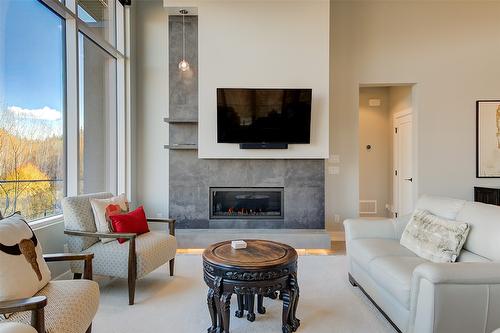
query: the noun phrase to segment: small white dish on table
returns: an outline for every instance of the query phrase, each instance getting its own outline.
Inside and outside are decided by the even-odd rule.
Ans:
[[[231,246],[232,248],[237,250],[240,249],[245,249],[247,247],[247,243],[245,241],[241,240],[235,240],[231,242]]]

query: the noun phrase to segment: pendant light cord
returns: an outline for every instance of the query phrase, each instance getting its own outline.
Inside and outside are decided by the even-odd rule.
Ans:
[[[183,59],[181,60],[185,60],[185,14],[183,14],[182,17],[183,34]]]

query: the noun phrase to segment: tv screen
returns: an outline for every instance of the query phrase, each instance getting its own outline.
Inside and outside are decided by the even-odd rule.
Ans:
[[[228,88],[217,88],[217,135],[219,143],[303,143],[310,143],[311,107],[312,89],[250,89]]]

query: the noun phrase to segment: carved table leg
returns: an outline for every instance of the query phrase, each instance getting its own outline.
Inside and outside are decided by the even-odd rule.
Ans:
[[[217,323],[216,330],[212,333],[220,333],[222,329],[222,314],[220,300],[221,296],[221,292],[222,278],[217,276],[214,280],[214,296],[213,294],[216,311],[217,317]]]
[[[244,299],[243,301],[244,296],[239,294],[237,294],[237,296],[238,310],[236,310],[235,315],[235,317],[240,318],[242,318],[244,313]]]
[[[263,295],[258,295],[257,298],[257,312],[260,314],[264,314],[266,313],[266,309],[263,305]]]
[[[223,294],[220,299],[220,306],[222,317],[222,325],[223,329],[222,332],[225,333],[229,333],[230,319],[230,302],[232,294],[230,293],[223,293]]]
[[[290,305],[290,291],[288,290],[282,290],[280,294],[282,298],[283,302],[282,323],[282,332],[285,333],[291,333],[292,329],[290,325],[289,326]]]
[[[214,295],[215,291],[211,288],[209,288],[207,296],[207,303],[212,325],[211,326],[207,331],[209,333],[216,333],[217,329],[217,314],[216,303]]]
[[[255,299],[255,295],[253,294],[249,295],[245,295],[245,299],[246,307],[248,311],[247,318],[248,321],[252,322],[255,320],[254,305]]]
[[[297,330],[300,325],[300,320],[296,318],[296,312],[299,300],[299,288],[296,273],[292,273],[290,277],[289,283],[291,291],[291,299],[289,319],[289,323],[291,327],[294,332]]]

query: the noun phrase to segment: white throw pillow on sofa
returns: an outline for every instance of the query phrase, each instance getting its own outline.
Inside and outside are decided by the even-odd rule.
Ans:
[[[122,194],[117,196],[105,199],[97,199],[93,198],[89,199],[93,212],[96,225],[97,232],[102,233],[113,233],[113,231],[109,221],[106,215],[106,209],[111,205],[118,205],[124,214],[129,211],[127,198],[125,194]],[[106,243],[115,240],[114,238],[101,238],[102,243]]]
[[[32,230],[20,214],[17,213],[0,221],[0,301],[17,299],[31,297],[46,285],[51,280],[51,273],[44,259],[41,246]]]
[[[415,210],[402,235],[400,243],[418,256],[436,263],[455,262],[466,240],[469,230],[469,225],[465,223],[447,220],[434,215],[424,210]]]

